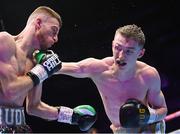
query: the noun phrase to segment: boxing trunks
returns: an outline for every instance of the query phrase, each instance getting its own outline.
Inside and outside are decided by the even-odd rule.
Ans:
[[[17,108],[0,107],[0,134],[5,133],[23,133],[32,132],[31,128],[26,124],[25,119],[24,109],[23,107]]]
[[[148,124],[144,126],[136,128],[125,128],[121,127],[117,128],[116,129],[113,133],[139,133],[144,134],[148,133],[161,134],[165,134],[165,122],[163,121],[159,121],[161,122],[157,122],[150,124]]]

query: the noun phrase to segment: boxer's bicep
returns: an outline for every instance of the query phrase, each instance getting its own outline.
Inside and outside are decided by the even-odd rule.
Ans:
[[[167,107],[166,106],[165,99],[163,94],[161,90],[161,82],[160,77],[157,71],[155,69],[154,72],[152,74],[151,80],[149,82],[150,84],[148,92],[148,102],[155,108]]]
[[[165,99],[163,94],[161,90],[157,90],[153,91],[152,88],[150,91],[149,89],[148,98],[148,102],[155,108],[166,107]]]
[[[32,109],[37,107],[41,101],[42,91],[42,84],[39,84],[39,85],[35,87],[29,91],[27,96],[26,99],[26,105],[27,111],[33,110]]]

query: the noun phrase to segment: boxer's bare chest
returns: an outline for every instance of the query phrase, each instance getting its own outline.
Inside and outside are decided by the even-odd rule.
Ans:
[[[16,75],[21,76],[25,74],[28,70],[32,68],[33,64],[32,62],[23,51],[24,50],[18,49],[17,48],[16,52],[12,57],[10,61],[10,65],[13,67],[16,74]]]
[[[33,65],[32,61],[29,59],[23,51],[24,50],[17,49],[16,52],[12,53],[10,53],[9,60],[6,61],[5,64],[6,62],[6,67],[3,68],[5,73],[8,77],[8,78],[13,80],[15,77],[16,75],[16,77],[25,75],[27,71],[31,69]],[[8,101],[8,99],[6,99],[2,92],[0,92],[0,96],[2,99],[0,100],[0,104],[3,105],[12,105],[13,102],[13,105],[17,105],[22,104],[24,99],[26,95],[21,96],[14,101],[15,102]],[[1,87],[1,83],[0,85]]]
[[[115,77],[107,75],[102,75],[102,76],[95,80],[94,82],[95,82],[102,99],[106,113],[109,118],[111,121],[112,122],[116,124],[119,124],[119,119],[117,118],[119,115],[119,110],[122,104],[125,103],[126,100],[130,98],[134,98],[139,100],[141,101],[145,101],[147,93],[148,88],[145,81],[140,75],[135,76],[130,79],[125,81],[121,81]]]
[[[145,96],[148,88],[146,84],[146,83],[141,76],[142,75],[137,75],[132,77],[131,79],[124,81],[122,81],[117,78],[112,76],[108,76],[104,75],[102,78],[97,81],[96,82],[97,87],[98,85],[99,91],[105,98],[109,98],[109,99],[113,98],[113,100],[117,99],[120,103],[121,101],[123,102],[129,98],[135,98],[140,100],[144,99]]]

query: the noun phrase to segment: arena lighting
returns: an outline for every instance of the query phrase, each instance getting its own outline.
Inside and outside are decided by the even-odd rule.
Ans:
[[[165,118],[165,122],[167,122],[177,118],[180,117],[180,110],[178,111],[177,111],[166,116]],[[170,134],[180,134],[180,129],[176,129],[178,130],[175,130],[169,133]]]
[[[180,110],[175,112],[171,114],[170,114],[165,117],[165,121],[167,122],[176,118],[180,117]]]

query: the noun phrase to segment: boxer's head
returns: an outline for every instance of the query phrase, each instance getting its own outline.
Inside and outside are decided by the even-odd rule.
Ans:
[[[142,28],[135,26],[137,25],[126,25],[128,26],[120,27],[120,28],[116,30],[115,36],[113,41],[112,44],[113,55],[115,60],[115,65],[116,63],[119,67],[124,68],[130,67],[135,64],[137,59],[142,57],[144,55],[145,49],[143,48],[145,43],[145,38],[144,34],[141,29]]]
[[[35,27],[35,36],[40,45],[40,49],[45,49],[49,48],[55,43],[58,41],[58,37],[59,31],[62,25],[62,21],[60,15],[56,12],[50,8],[45,6],[41,6],[37,8],[36,8],[33,13],[29,16],[27,23],[27,25],[30,25],[31,27]]]

